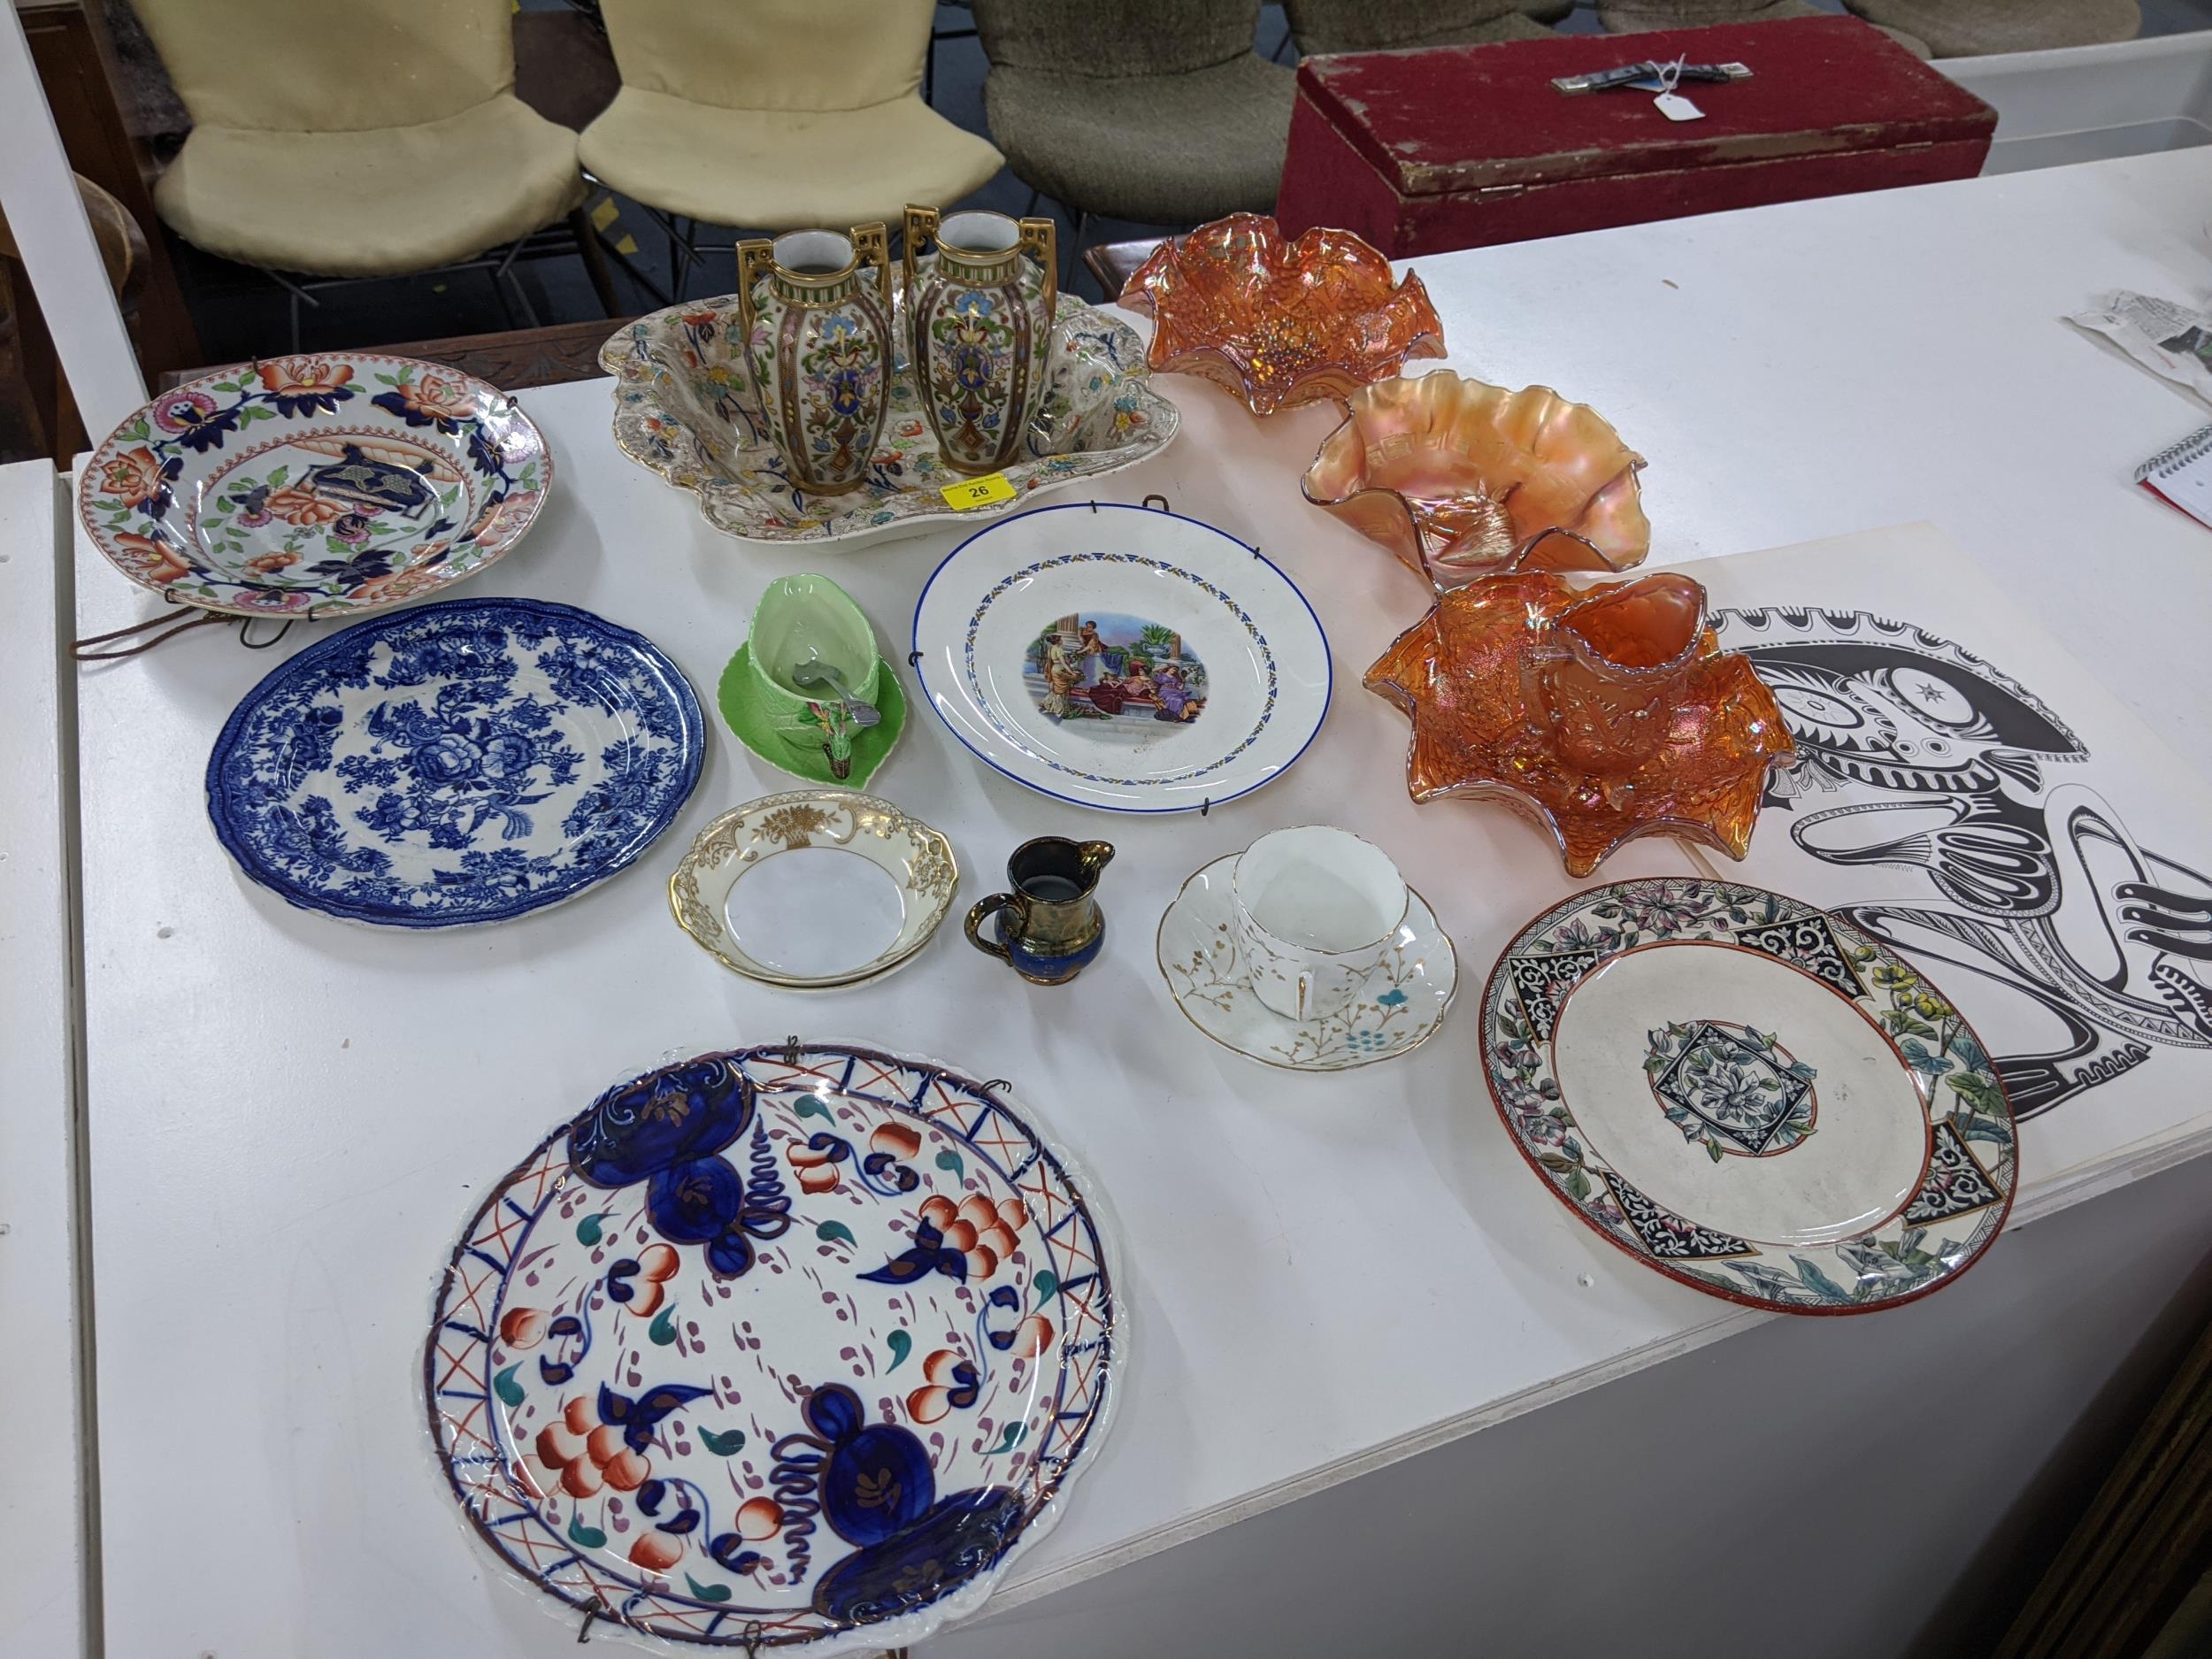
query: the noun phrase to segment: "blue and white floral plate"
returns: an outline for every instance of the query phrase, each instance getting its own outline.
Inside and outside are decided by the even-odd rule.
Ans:
[[[1728,882],[1649,878],[1584,890],[1548,910],[1514,938],[1491,975],[1483,1006],[1486,1071],[1494,1104],[1524,1155],[1556,1195],[1608,1240],[1671,1277],[1729,1300],[1792,1313],[1848,1314],[1893,1306],[1941,1288],[1979,1258],[2001,1229],[2018,1184],[2012,1110],[1986,1051],[1953,1003],[1886,943],[1793,898]]]
[[[1419,1047],[1440,1027],[1456,991],[1456,952],[1424,897],[1409,889],[1407,911],[1389,950],[1346,1009],[1303,1024],[1284,1017],[1260,1001],[1240,962],[1231,885],[1240,855],[1233,854],[1216,860],[1189,877],[1162,918],[1156,941],[1156,960],[1175,1003],[1198,1029],[1224,1046],[1264,1064],[1297,1071],[1335,1071],[1395,1057]]]
[[[85,467],[80,488],[80,512],[93,542],[127,576],[173,601],[229,614],[323,618],[363,616],[449,587],[501,557],[530,528],[551,481],[552,460],[541,432],[507,394],[457,369],[379,353],[332,353],[272,358],[188,382],[159,396],[111,434]]]
[[[970,536],[933,572],[916,607],[912,645],[926,700],[965,747],[1002,774],[1058,800],[1122,812],[1174,812],[1221,805],[1274,780],[1305,752],[1325,720],[1332,688],[1327,639],[1310,603],[1286,575],[1248,545],[1202,521],[1150,508],[1087,503],[1024,512]]]
[[[232,713],[210,757],[205,784],[215,832],[247,875],[297,906],[351,920],[419,928],[503,920],[569,898],[626,866],[672,824],[698,780],[705,753],[704,721],[692,688],[670,660],[643,637],[573,607],[513,598],[434,603],[353,626],[303,649],[265,678]]]
[[[1060,1155],[998,1082],[979,1083],[934,1064],[845,1045],[794,1041],[667,1064],[610,1089],[494,1187],[451,1253],[424,1351],[425,1402],[442,1471],[473,1530],[513,1568],[560,1601],[652,1636],[704,1646],[815,1655],[901,1648],[978,1607],[1010,1564],[1055,1522],[1068,1487],[1096,1455],[1118,1388],[1125,1316],[1118,1306],[1110,1233]]]

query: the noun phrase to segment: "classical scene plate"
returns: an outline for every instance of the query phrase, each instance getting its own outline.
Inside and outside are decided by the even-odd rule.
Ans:
[[[678,924],[723,965],[748,978],[787,989],[824,989],[861,984],[889,973],[910,960],[933,935],[951,905],[959,878],[951,844],[941,833],[882,799],[841,789],[789,791],[756,800],[724,814],[700,833],[670,880],[671,904]]]
[[[1044,396],[1019,459],[1003,470],[1014,498],[994,505],[956,510],[940,491],[964,477],[945,465],[904,364],[892,380],[889,412],[873,465],[859,488],[834,495],[810,495],[795,488],[760,418],[757,399],[731,342],[739,329],[736,296],[684,303],[638,319],[611,338],[601,350],[600,365],[615,377],[615,441],[633,460],[698,497],[701,512],[714,527],[741,539],[769,542],[853,543],[933,528],[942,519],[973,521],[1003,517],[1041,491],[1124,470],[1164,449],[1179,430],[1179,411],[1150,383],[1143,344],[1125,322],[1068,296],[1061,296]]]
[[[1695,879],[1648,879],[1587,889],[1555,906],[1517,935],[1490,976],[1483,1007],[1486,1071],[1494,1104],[1525,1157],[1560,1199],[1609,1241],[1677,1279],[1732,1300],[1791,1313],[1851,1313],[1893,1306],[1940,1288],[1977,1260],[2001,1228],[2018,1183],[2014,1115],[1985,1048],[1945,995],[1888,946],[1802,902],[1755,887]]]
[[[210,811],[219,840],[248,876],[297,906],[353,920],[418,928],[502,920],[566,899],[628,865],[672,822],[698,780],[706,748],[703,714],[691,687],[672,663],[645,638],[574,607],[515,599],[443,602],[359,623],[308,646],[273,671],[239,703],[215,743],[205,777]]]
[[[1320,1019],[1299,1023],[1269,1009],[1253,990],[1239,959],[1231,885],[1240,854],[1216,860],[1189,877],[1160,922],[1156,944],[1157,963],[1177,1007],[1205,1034],[1230,1048],[1266,1064],[1302,1071],[1333,1072],[1407,1054],[1427,1040],[1440,1025],[1456,989],[1455,951],[1425,899],[1409,889],[1407,912],[1387,954],[1346,1009]]]
[[[326,618],[365,614],[448,588],[506,553],[534,521],[551,479],[551,458],[541,432],[511,398],[480,379],[442,365],[373,353],[325,353],[272,358],[195,380],[159,396],[111,434],[84,469],[79,492],[81,518],[96,546],[128,577],[173,601],[231,614]]]
[[[1326,638],[1307,600],[1277,567],[1223,531],[1177,514],[1121,505],[1084,503],[1030,511],[971,536],[936,569],[917,604],[913,645],[926,699],[965,746],[1004,775],[1057,799],[1116,810],[1156,813],[1215,807],[1270,782],[1300,757],[1317,733],[1327,709],[1332,674]]]
[[[1055,1522],[1064,1490],[1097,1453],[1111,1402],[1120,1322],[1103,1226],[1061,1157],[997,1085],[865,1048],[794,1042],[670,1064],[611,1089],[541,1143],[488,1195],[451,1255],[424,1353],[426,1402],[441,1465],[470,1523],[511,1567],[570,1607],[684,1643],[826,1654],[896,1648],[976,1609],[1010,1563]]]

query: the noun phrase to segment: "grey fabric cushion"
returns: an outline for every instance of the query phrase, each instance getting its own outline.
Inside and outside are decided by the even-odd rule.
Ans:
[[[1233,61],[1252,51],[1260,11],[1259,0],[973,0],[972,10],[985,51],[992,65],[1102,80],[1189,72]]]
[[[1824,15],[1820,9],[1802,0],[1612,0],[1597,7],[1600,22],[1609,32],[1628,33]]]
[[[2138,0],[1845,0],[1849,9],[1870,21],[1917,36],[1939,58],[1996,54],[2133,39],[2141,28],[2141,13]]]
[[[1801,0],[1755,0],[1747,10],[1732,0],[1720,0],[1732,8],[1726,15],[1715,15],[1701,9],[1686,17],[1679,7],[1701,8],[1709,0],[1616,0],[1615,4],[1600,5],[1599,20],[1609,32],[1628,34],[1720,23],[1740,23],[1828,14]],[[1932,56],[1927,43],[1897,28],[1882,27],[1882,32],[1924,60]]]
[[[1116,81],[995,65],[986,82],[986,109],[991,133],[1018,177],[1068,205],[1110,217],[1154,224],[1193,225],[1237,211],[1271,211],[1281,174],[1294,85],[1294,72],[1248,53],[1232,62],[1183,74]]]
[[[1513,0],[1285,0],[1285,10],[1299,50],[1306,55],[1378,50],[1535,37],[1553,33],[1522,14]]]

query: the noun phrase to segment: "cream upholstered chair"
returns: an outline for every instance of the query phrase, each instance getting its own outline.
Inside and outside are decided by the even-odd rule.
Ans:
[[[385,277],[450,266],[535,232],[578,207],[584,195],[572,132],[537,115],[513,96],[510,0],[133,0],[196,126],[153,193],[160,216],[186,240],[212,253],[275,272],[342,278]]]
[[[919,96],[934,10],[932,0],[603,0],[602,11],[624,86],[611,107],[585,130],[579,153],[596,180],[668,217],[765,232],[898,219],[906,203],[946,206],[975,190],[999,170],[1002,160],[994,145],[937,115]]]

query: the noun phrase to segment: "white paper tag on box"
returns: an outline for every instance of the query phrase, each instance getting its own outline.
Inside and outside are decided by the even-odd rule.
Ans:
[[[1655,99],[1656,106],[1670,120],[1680,122],[1704,119],[1704,112],[1690,100],[1675,92],[1663,92]]]
[[[2212,529],[2212,426],[2204,427],[2155,456],[2136,469],[2135,482]]]

